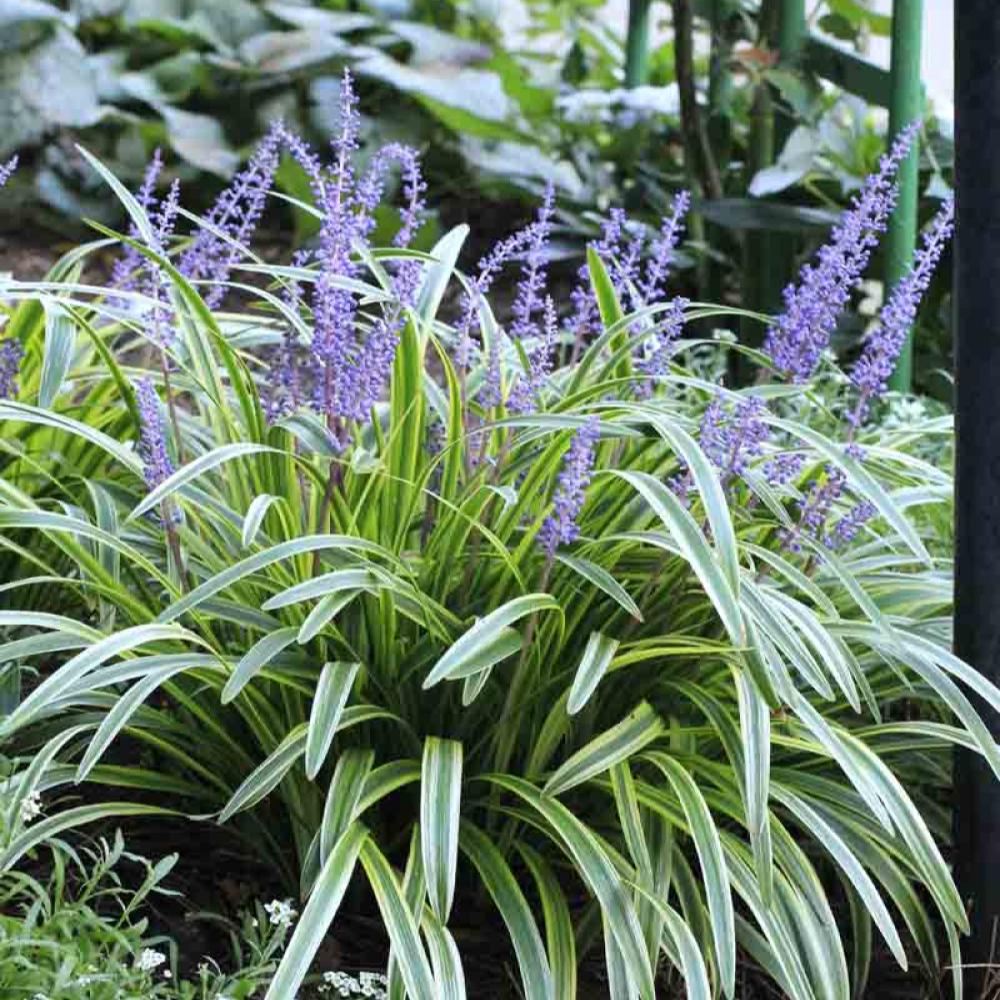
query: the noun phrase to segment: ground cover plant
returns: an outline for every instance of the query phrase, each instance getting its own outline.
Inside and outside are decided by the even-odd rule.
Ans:
[[[940,522],[951,480],[925,456],[947,422],[877,424],[888,374],[953,225],[950,201],[929,227],[917,258],[846,375],[833,368],[826,348],[894,205],[894,175],[915,134],[901,135],[786,299],[759,352],[684,334],[738,318],[739,311],[669,297],[665,289],[690,202],[682,193],[655,233],[611,211],[568,302],[547,295],[547,247],[556,224],[550,192],[530,225],[506,239],[467,276],[455,267],[466,229],[449,231],[428,254],[407,249],[424,208],[419,159],[406,145],[388,145],[366,171],[355,171],[356,112],[348,77],[328,160],[279,123],[205,220],[184,213],[178,187],[156,188],[157,162],[135,197],[91,154],[82,153],[128,209],[132,229],[74,250],[41,283],[5,279],[0,520],[6,711],[0,733],[14,762],[0,868],[9,869],[47,838],[88,822],[183,814],[231,832],[241,851],[269,863],[300,911],[266,997],[294,997],[336,918],[373,900],[389,943],[388,995],[428,998],[475,996],[468,929],[503,923],[517,987],[525,997],[576,997],[585,955],[601,954],[610,997],[651,997],[670,978],[691,997],[734,996],[739,955],[795,1000],[861,996],[876,946],[935,977],[943,962],[957,966],[966,914],[944,858],[949,747],[974,747],[1000,772],[997,749],[959,684],[1000,709],[1000,694],[949,652],[950,568]],[[309,175],[320,237],[287,266],[260,262],[250,242],[283,150]],[[401,225],[391,248],[368,243],[389,170],[399,170]],[[86,283],[86,255],[119,239],[124,253],[111,288]],[[509,323],[499,324],[489,290],[505,267],[521,274]],[[717,382],[727,351],[743,351],[760,373],[742,389]],[[26,825],[21,805],[38,796],[46,818]]]

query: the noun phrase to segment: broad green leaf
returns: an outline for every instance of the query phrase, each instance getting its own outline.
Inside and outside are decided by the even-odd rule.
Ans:
[[[438,920],[445,924],[449,916],[454,895],[456,879],[461,799],[463,748],[460,742],[427,736],[424,746],[421,781],[420,819],[422,856],[429,900]]]

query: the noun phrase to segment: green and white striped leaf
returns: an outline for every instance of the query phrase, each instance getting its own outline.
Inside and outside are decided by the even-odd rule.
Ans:
[[[270,494],[261,494],[254,498],[247,510],[242,526],[241,543],[243,548],[249,548],[255,540],[265,517],[271,506],[281,498]]]
[[[375,755],[372,749],[347,748],[339,757],[327,795],[320,830],[320,860],[325,860],[332,848],[354,819],[360,815],[360,803],[366,784],[371,773]]]
[[[629,759],[637,754],[665,731],[664,723],[648,703],[643,702],[619,723],[592,740],[568,759],[551,775],[544,788],[547,795],[559,795],[610,769],[616,764]]]
[[[556,996],[552,976],[541,937],[532,912],[508,864],[489,838],[470,822],[462,820],[460,834],[460,847],[475,867],[484,886],[496,905],[506,926],[516,954],[524,996],[548,1000]]]
[[[291,731],[278,746],[244,781],[236,790],[219,815],[218,823],[225,823],[236,813],[252,807],[265,797],[278,785],[305,750],[308,726],[301,724]]]
[[[280,629],[267,635],[254,644],[240,660],[225,684],[219,700],[224,704],[229,703],[237,696],[247,683],[279,653],[295,641],[297,632],[295,628],[288,627]]]
[[[483,664],[481,659],[484,650],[492,650],[492,655],[497,655],[497,644],[506,629],[514,622],[528,615],[559,608],[558,602],[549,594],[531,594],[513,599],[480,620],[461,636],[437,662],[423,682],[423,687],[427,689],[447,678],[456,678],[477,672],[492,663]],[[505,648],[510,646],[509,638]]]
[[[436,916],[442,924],[447,923],[454,895],[457,871],[463,756],[462,743],[428,736],[425,741],[422,766],[420,812],[422,858],[429,900]]]
[[[619,641],[597,632],[593,632],[590,636],[574,678],[569,694],[566,708],[568,715],[573,715],[581,710],[593,694],[612,661],[619,645]]]
[[[640,493],[663,524],[700,581],[721,619],[733,644],[739,646],[745,645],[745,632],[736,594],[696,521],[669,488],[648,473],[617,470],[610,473],[629,483]]]
[[[593,562],[578,556],[572,556],[557,552],[556,561],[570,568],[609,596],[629,614],[638,621],[644,621],[640,608],[625,589],[607,570]]]
[[[134,521],[155,508],[164,500],[200,476],[224,463],[240,457],[263,453],[278,453],[278,449],[250,442],[237,442],[218,447],[198,457],[182,467],[149,492],[146,496],[128,515],[127,520]]]
[[[327,857],[308,901],[297,924],[264,1000],[285,1000],[296,995],[320,946],[325,938],[342,901],[353,874],[359,854],[368,837],[368,830],[361,823],[353,823],[340,837]]]
[[[321,673],[314,697],[308,725],[308,737],[305,749],[305,767],[307,777],[313,781],[322,766],[331,745],[360,666],[358,663],[332,662],[325,665]]]
[[[700,863],[707,896],[716,955],[724,991],[728,997],[733,997],[735,992],[736,948],[734,911],[728,875],[718,829],[699,789],[687,771],[673,758],[661,752],[652,752],[646,757],[661,770],[670,783],[684,812]]]
[[[399,883],[388,862],[371,840],[366,840],[361,849],[360,860],[366,872],[391,943],[393,957],[399,969],[410,1000],[436,1000],[433,975],[426,955],[421,945],[418,928]]]

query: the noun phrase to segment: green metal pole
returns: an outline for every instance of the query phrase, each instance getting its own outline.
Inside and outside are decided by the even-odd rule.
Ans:
[[[803,49],[807,34],[807,25],[805,0],[784,0],[781,5],[778,29],[778,46],[782,63],[788,63],[798,59]]]
[[[630,89],[646,84],[649,77],[650,27],[650,11],[653,0],[630,0],[629,7],[625,60],[625,86]]]
[[[891,90],[889,128],[891,137],[921,116],[923,109],[923,93],[921,85],[921,61],[923,0],[894,0],[893,8],[890,80]],[[901,167],[898,175],[899,193],[898,203],[888,229],[885,246],[886,259],[885,282],[887,295],[909,269],[915,247],[918,221],[918,150],[914,150]],[[907,392],[912,388],[913,362],[913,347],[911,330],[890,380],[892,390]]]

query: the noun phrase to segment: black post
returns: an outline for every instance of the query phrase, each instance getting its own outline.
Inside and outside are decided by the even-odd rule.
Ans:
[[[956,0],[956,54],[957,228],[955,268],[957,466],[956,470],[956,539],[955,646],[958,654],[996,684],[1000,679],[1000,407],[1000,191],[1000,4],[995,0]],[[993,947],[994,933],[1000,950],[1000,784],[979,756],[961,751],[955,764],[955,865],[959,886],[971,912],[972,936],[963,946],[963,964],[970,967],[965,977],[967,996],[983,996],[984,965],[1000,959]],[[995,738],[1000,737],[1000,721],[994,711],[984,708],[983,715]]]

